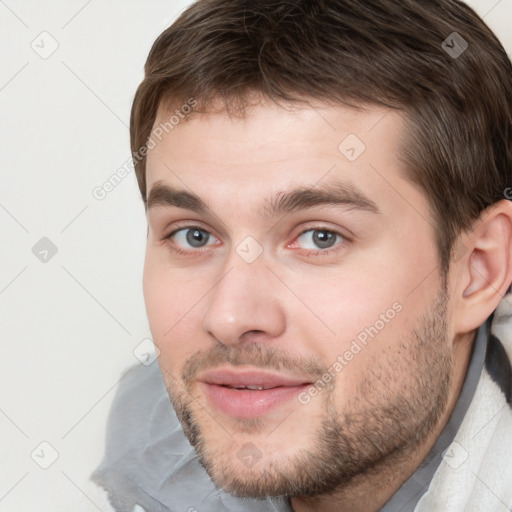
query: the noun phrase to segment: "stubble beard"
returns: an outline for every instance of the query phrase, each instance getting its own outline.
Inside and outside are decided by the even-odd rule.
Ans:
[[[447,404],[452,375],[452,354],[447,338],[447,292],[440,287],[440,292],[425,315],[421,317],[406,339],[400,343],[394,359],[381,362],[375,359],[366,372],[365,379],[359,384],[358,395],[348,401],[343,411],[338,411],[335,404],[336,386],[322,391],[325,415],[315,432],[305,432],[302,445],[293,455],[280,458],[277,452],[284,445],[277,443],[271,457],[263,458],[253,468],[244,468],[234,453],[227,453],[225,444],[205,433],[201,420],[212,422],[197,406],[190,387],[186,392],[181,386],[168,385],[170,397],[185,434],[196,451],[200,462],[217,485],[227,491],[238,496],[261,498],[272,496],[311,497],[327,494],[347,485],[357,476],[374,471],[406,456],[422,444],[437,425]],[[209,355],[193,356],[185,365],[182,378],[186,389],[199,368],[224,362],[234,364],[253,364],[258,367],[296,367],[321,375],[324,368],[313,362],[286,364],[269,346],[261,345],[250,349],[219,349]],[[240,432],[257,434],[265,428],[264,420],[244,422],[240,420]],[[307,414],[307,404],[293,414]],[[219,427],[217,436],[228,434]],[[396,383],[397,375],[400,379],[400,387]],[[275,361],[281,361],[284,365],[276,365]]]

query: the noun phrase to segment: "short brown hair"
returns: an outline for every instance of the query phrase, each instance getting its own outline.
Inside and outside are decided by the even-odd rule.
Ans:
[[[220,100],[227,111],[243,112],[251,93],[279,102],[300,102],[309,99],[353,105],[373,104],[401,110],[408,125],[408,140],[403,149],[402,158],[407,165],[407,178],[424,192],[432,210],[442,272],[448,270],[455,239],[461,230],[467,230],[484,209],[503,198],[504,190],[512,184],[512,65],[504,49],[494,34],[470,7],[456,0],[198,0],[182,13],[177,20],[158,37],[152,47],[145,65],[145,77],[137,90],[132,107],[130,129],[132,155],[142,199],[146,203],[145,157],[139,151],[147,143],[160,105],[164,102],[178,106],[193,98],[203,112]]]

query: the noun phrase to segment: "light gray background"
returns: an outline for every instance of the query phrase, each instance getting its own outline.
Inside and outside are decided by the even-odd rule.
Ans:
[[[55,1],[0,0],[0,41],[2,61],[0,68],[0,176],[0,511],[107,511],[103,495],[86,479],[102,457],[107,414],[122,371],[144,357],[149,330],[141,291],[146,229],[144,212],[133,171],[101,201],[93,197],[93,190],[109,179],[130,157],[128,128],[131,100],[143,73],[143,64],[153,41],[190,1],[79,0]],[[510,54],[512,47],[512,0],[471,0],[472,4],[502,40]],[[54,257],[36,244],[45,236],[58,248]]]

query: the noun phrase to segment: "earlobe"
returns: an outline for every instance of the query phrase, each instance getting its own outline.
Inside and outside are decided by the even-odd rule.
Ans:
[[[464,257],[457,263],[460,265],[459,298],[455,319],[457,332],[464,333],[477,328],[487,319],[497,306],[505,294],[512,280],[512,202],[503,200],[486,209],[476,223],[476,226],[472,232],[466,235],[464,243],[469,250]]]

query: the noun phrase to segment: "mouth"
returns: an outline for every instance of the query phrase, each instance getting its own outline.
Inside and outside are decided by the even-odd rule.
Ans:
[[[312,384],[311,380],[259,370],[249,367],[241,368],[225,367],[206,372],[199,377],[200,384],[209,402],[218,410],[229,417],[247,419],[260,417],[290,400]]]

